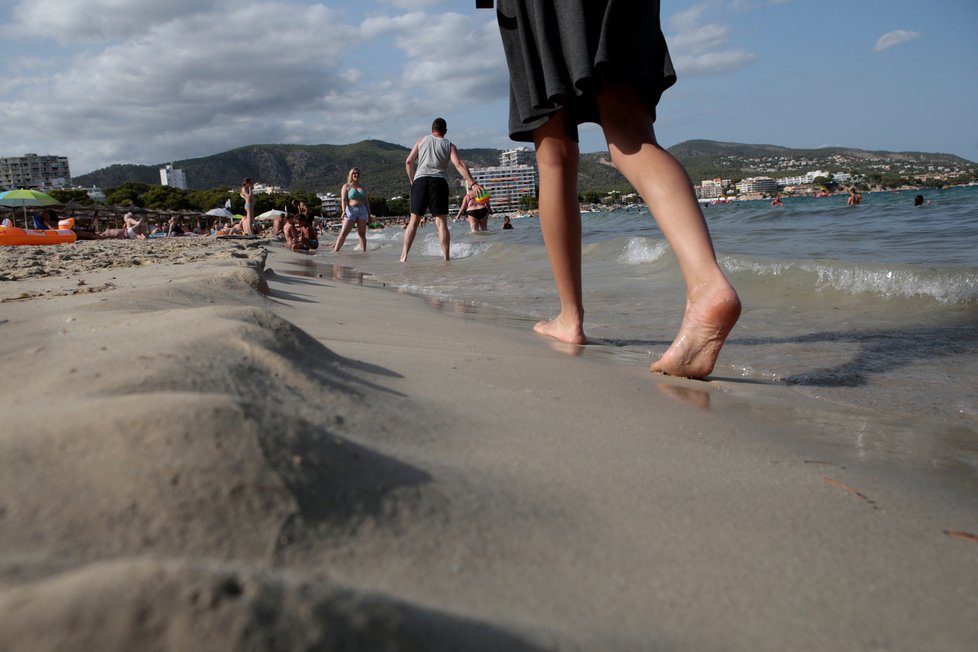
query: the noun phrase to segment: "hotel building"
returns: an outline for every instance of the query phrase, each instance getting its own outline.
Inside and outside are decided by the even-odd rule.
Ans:
[[[471,169],[472,175],[477,182],[491,192],[491,205],[494,212],[502,213],[522,210],[521,201],[523,197],[535,197],[537,193],[538,177],[533,153],[524,147],[504,151],[500,156],[500,166]]]
[[[172,164],[168,164],[159,170],[161,182],[161,185],[173,187],[186,190],[188,188],[187,183],[186,175],[184,170],[173,168]]]
[[[778,190],[778,182],[772,178],[763,176],[761,177],[753,177],[747,178],[736,184],[738,191],[743,194],[768,193],[776,193]]]
[[[0,188],[12,189],[21,188],[34,188],[39,189],[55,187],[69,187],[71,183],[69,163],[67,157],[51,156],[39,156],[31,152],[20,157],[0,157]]]
[[[725,196],[726,189],[732,185],[730,179],[715,178],[713,179],[704,179],[700,186],[693,186],[698,199],[712,199]]]
[[[340,211],[340,198],[333,193],[328,192],[324,194],[316,194],[322,203],[322,207],[321,210],[324,215],[331,215],[329,216],[339,215]]]

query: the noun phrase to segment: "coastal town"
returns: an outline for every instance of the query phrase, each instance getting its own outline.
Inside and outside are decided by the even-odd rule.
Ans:
[[[715,157],[714,164],[720,171],[730,170],[730,174],[703,180],[694,186],[698,198],[714,204],[718,200],[754,200],[782,196],[803,196],[841,194],[853,187],[858,191],[907,190],[973,184],[978,178],[978,165],[955,157],[914,153],[882,153],[842,149],[814,155],[794,154],[746,155],[729,154]]]

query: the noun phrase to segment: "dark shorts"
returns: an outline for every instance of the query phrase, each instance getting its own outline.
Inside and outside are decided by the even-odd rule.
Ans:
[[[411,213],[423,217],[429,208],[433,216],[444,216],[448,215],[449,193],[448,183],[445,179],[437,177],[419,177],[414,179],[411,190]]]

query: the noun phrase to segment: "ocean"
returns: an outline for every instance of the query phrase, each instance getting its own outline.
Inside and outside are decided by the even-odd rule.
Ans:
[[[829,428],[843,432],[827,444],[847,446],[853,455],[886,461],[901,458],[978,477],[978,186],[921,191],[928,203],[914,207],[915,191],[864,193],[861,205],[846,206],[846,197],[786,198],[782,207],[759,200],[704,207],[720,263],[740,295],[745,309],[711,373],[732,394],[764,395],[769,402],[786,393],[799,395],[821,409],[798,418],[828,420]],[[398,263],[404,230],[396,226],[369,232],[367,253],[359,252],[355,233],[338,255],[326,250],[302,259],[299,273],[385,287],[422,296],[434,307],[466,319],[491,319],[516,328],[530,329],[535,321],[555,315],[558,304],[538,223],[533,217],[516,217],[513,230],[501,230],[499,220],[491,219],[489,234],[471,234],[466,222],[451,223],[453,261],[442,262],[434,224],[420,230],[407,264]],[[616,363],[647,365],[666,350],[680,324],[685,293],[674,257],[645,207],[583,214],[585,331],[593,342],[584,353]]]

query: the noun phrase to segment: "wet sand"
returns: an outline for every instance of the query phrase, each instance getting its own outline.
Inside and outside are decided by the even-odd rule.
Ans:
[[[807,406],[772,396],[752,406],[730,397],[735,378],[699,382],[650,376],[646,365],[624,366],[438,302],[307,273],[306,258],[261,244],[188,239],[168,241],[102,241],[28,251],[0,251],[0,409],[0,650],[151,649],[649,650],[973,649],[978,641],[978,519],[973,484],[861,463],[831,446],[832,432],[808,446],[804,434],[839,422],[805,417]]]

